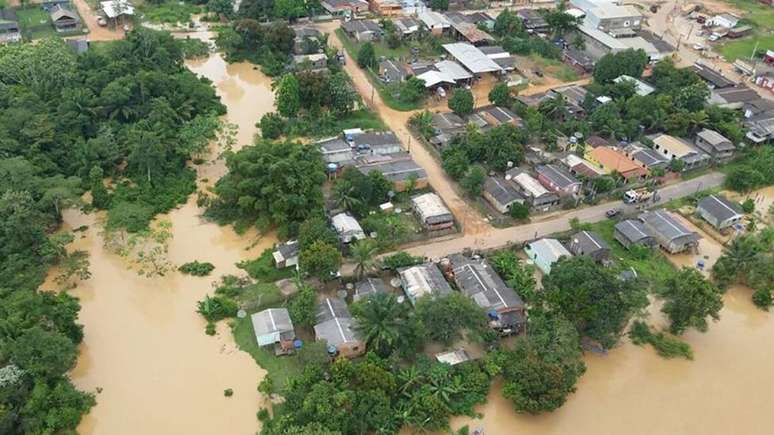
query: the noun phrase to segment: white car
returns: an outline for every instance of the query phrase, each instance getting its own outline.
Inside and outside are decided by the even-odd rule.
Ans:
[[[693,45],[693,49],[698,51],[702,51],[706,49],[702,44],[697,43]]]
[[[97,20],[97,24],[100,26],[104,27],[107,26],[107,22],[105,18],[103,17],[99,17]]]

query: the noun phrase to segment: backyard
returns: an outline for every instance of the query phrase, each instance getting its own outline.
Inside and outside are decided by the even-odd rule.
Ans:
[[[774,8],[762,4],[753,0],[728,0],[729,4],[744,12],[743,19],[743,23],[752,25],[754,30],[752,35],[738,40],[731,40],[719,46],[719,51],[729,62],[739,58],[750,58],[757,46],[757,51],[754,55],[762,55],[768,49],[774,46],[774,36],[771,32],[774,27]]]
[[[152,23],[165,24],[185,24],[190,22],[192,15],[203,12],[202,6],[196,5],[186,2],[173,0],[157,4],[149,3],[145,2],[138,7],[146,20]]]
[[[39,39],[41,38],[77,34],[82,34],[81,30],[65,33],[58,33],[54,28],[50,21],[49,13],[40,7],[36,6],[18,9],[16,13],[23,37],[27,40]],[[70,9],[75,11],[74,7]]]

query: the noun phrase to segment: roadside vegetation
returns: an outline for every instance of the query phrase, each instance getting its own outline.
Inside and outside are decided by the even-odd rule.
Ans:
[[[774,26],[774,12],[771,7],[754,0],[726,0],[726,2],[732,5],[736,8],[744,11],[743,19],[740,25],[751,25],[753,28],[753,34],[749,36],[736,40],[726,42],[720,45],[719,51],[729,63],[737,59],[761,58],[766,52],[767,48],[774,45],[774,35],[770,35],[770,31]],[[757,45],[758,51],[753,53]]]
[[[737,283],[745,285],[753,289],[752,299],[756,306],[767,311],[774,303],[772,302],[774,294],[774,227],[769,226],[756,233],[739,236],[728,245],[723,254],[717,261],[712,270],[714,280],[723,288]]]

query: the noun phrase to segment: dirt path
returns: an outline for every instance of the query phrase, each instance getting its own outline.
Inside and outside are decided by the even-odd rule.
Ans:
[[[367,105],[378,113],[387,125],[401,140],[416,162],[425,169],[428,175],[428,180],[433,189],[438,193],[450,209],[461,226],[464,235],[474,235],[488,233],[492,228],[476,210],[466,203],[456,189],[453,181],[449,179],[436,159],[407,128],[408,119],[416,112],[402,112],[394,110],[386,106],[369,81],[367,76],[357,65],[354,59],[348,57],[346,62],[345,69],[352,79],[358,91]],[[344,51],[343,46],[335,31],[339,26],[339,22],[335,21],[330,23],[322,23],[318,25],[321,30],[330,34],[329,43],[338,49]]]
[[[89,30],[88,39],[91,41],[109,41],[122,39],[125,35],[121,25],[112,30],[107,27],[99,26],[97,21],[99,16],[88,4],[85,0],[73,0],[79,14],[83,19]]]

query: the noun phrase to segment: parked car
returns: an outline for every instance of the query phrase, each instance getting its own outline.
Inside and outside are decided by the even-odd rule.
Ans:
[[[621,213],[621,209],[617,208],[613,208],[615,209],[610,209],[606,211],[606,214],[607,218],[612,218],[617,216]]]
[[[536,68],[532,70],[533,74],[539,77],[543,77],[544,75],[543,71],[541,69],[537,68]]]
[[[97,20],[97,24],[100,26],[104,27],[107,26],[107,20],[103,17],[99,17]]]

